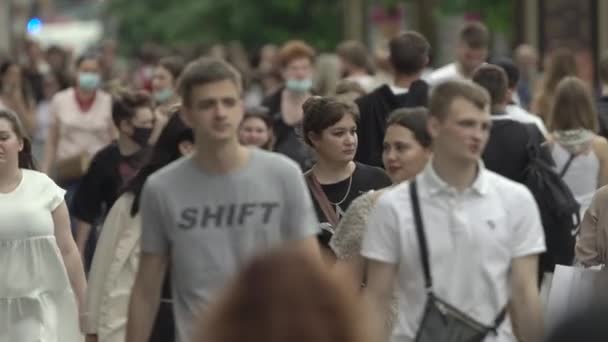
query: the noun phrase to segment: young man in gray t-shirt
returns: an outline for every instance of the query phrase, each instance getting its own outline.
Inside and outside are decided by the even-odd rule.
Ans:
[[[226,283],[251,256],[290,241],[291,245],[321,262],[316,236],[318,227],[312,203],[299,168],[295,163],[277,154],[241,146],[237,139],[237,130],[244,112],[241,97],[240,78],[236,70],[226,63],[215,59],[203,59],[189,64],[182,77],[180,90],[183,101],[182,112],[185,120],[192,126],[195,135],[196,151],[193,156],[184,158],[160,170],[149,178],[144,188],[141,203],[142,231],[142,252],[139,269],[131,298],[127,331],[127,342],[147,342],[157,309],[166,265],[170,260],[177,342],[190,342],[198,327],[199,316]]]

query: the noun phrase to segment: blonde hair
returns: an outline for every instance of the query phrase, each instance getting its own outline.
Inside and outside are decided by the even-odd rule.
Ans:
[[[598,119],[591,93],[587,85],[581,80],[576,77],[571,76],[565,78],[558,83],[553,100],[551,104],[549,114],[547,120],[547,125],[550,131],[578,129],[585,129],[597,132],[599,128]]]

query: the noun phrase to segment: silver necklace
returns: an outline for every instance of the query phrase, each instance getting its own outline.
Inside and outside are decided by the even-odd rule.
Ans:
[[[349,180],[349,184],[346,192],[344,196],[340,201],[335,203],[330,201],[329,202],[336,207],[336,210],[338,210],[339,206],[347,199],[349,194],[350,194],[352,184],[353,174],[354,172],[350,174]]]

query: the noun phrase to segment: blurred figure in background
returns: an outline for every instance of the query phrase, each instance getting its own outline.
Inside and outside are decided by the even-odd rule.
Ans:
[[[598,120],[590,90],[585,82],[575,77],[566,77],[559,82],[553,95],[548,118],[548,127],[552,136],[551,153],[555,163],[555,168],[568,186],[581,206],[580,213],[582,217],[589,206],[596,190],[608,183],[608,141],[597,134],[598,130]]]
[[[181,99],[177,91],[177,83],[182,71],[185,66],[185,62],[183,58],[178,56],[168,56],[160,59],[154,70],[152,82],[152,97],[155,108],[154,112],[156,121],[149,143],[153,145],[159,137],[162,131],[172,115],[176,112],[176,108],[180,105]]]
[[[336,90],[336,96],[340,99],[350,102],[354,102],[359,98],[366,95],[367,93],[363,87],[358,83],[354,81],[344,80],[344,79],[337,83]]]
[[[382,167],[382,147],[386,128],[387,116],[395,109],[406,107],[426,106],[428,101],[428,84],[419,78],[428,63],[428,56],[430,49],[430,45],[424,36],[414,31],[407,31],[389,41],[389,59],[393,72],[393,80],[391,85],[385,84],[377,88],[367,95],[356,100],[360,114],[360,121],[357,132],[359,140],[358,148],[355,160],[373,166]]]
[[[333,54],[322,54],[316,59],[314,81],[313,81],[315,93],[321,96],[331,96],[335,95],[336,87],[341,78],[340,71],[340,62],[337,56]]]
[[[486,61],[490,42],[490,34],[486,26],[480,22],[469,22],[460,30],[456,51],[456,61],[440,68],[431,73],[427,80],[432,87],[449,80],[455,80],[470,79],[476,69]]]
[[[22,67],[12,61],[8,61],[0,64],[0,108],[10,109],[17,114],[23,123],[28,135],[30,135],[36,130],[35,104],[35,100],[30,86],[27,80],[24,76]]]
[[[112,120],[112,100],[110,95],[100,89],[101,81],[99,61],[96,55],[85,54],[76,60],[77,80],[76,85],[56,94],[51,102],[51,119],[48,130],[43,162],[41,167],[42,171],[53,176],[58,183],[67,190],[66,200],[70,209],[72,209],[71,201],[80,180],[87,170],[90,159],[100,150],[112,142],[115,137],[115,129]]]
[[[303,117],[302,105],[312,94],[313,78],[315,53],[314,49],[304,42],[300,41],[288,41],[280,50],[278,59],[286,85],[264,100],[262,105],[269,109],[269,113],[273,121],[273,131],[275,135],[275,151],[285,155],[297,162],[303,170],[309,169],[312,165],[313,158],[310,150],[303,142],[297,131]]]
[[[374,68],[373,63],[365,46],[361,42],[350,40],[340,43],[337,47],[336,52],[340,60],[341,75],[347,80],[355,81],[361,85],[366,92],[371,92],[377,85],[374,76]]]
[[[192,340],[198,342],[208,341],[217,342],[312,342],[372,342],[363,308],[354,291],[319,265],[319,263],[289,249],[282,249],[256,258],[239,273],[204,317],[198,338]]]
[[[241,123],[239,129],[239,140],[242,145],[251,146],[255,146],[262,149],[268,150],[272,150],[274,138],[272,128],[272,121],[268,114],[268,110],[263,107],[259,107],[255,108],[251,108],[247,110]]]
[[[535,48],[527,44],[522,44],[515,49],[515,62],[520,72],[520,79],[517,85],[517,97],[519,101],[519,105],[525,109],[529,109],[534,95],[535,86],[538,76],[538,53]]]
[[[540,88],[535,91],[533,101],[531,105],[531,112],[539,116],[548,125],[548,118],[551,108],[555,91],[559,82],[567,76],[577,76],[577,68],[575,58],[571,51],[564,49],[557,49],[548,57],[546,70],[540,83]]]
[[[511,60],[507,58],[501,58],[493,63],[501,68],[506,73],[508,84],[507,94],[506,98],[507,104],[505,108],[505,117],[523,123],[530,123],[535,125],[545,137],[549,134],[544,123],[541,118],[536,115],[530,113],[516,101],[517,89],[520,80],[519,76],[520,74],[519,70]]]
[[[97,238],[97,229],[127,183],[135,176],[146,161],[150,153],[149,142],[155,123],[155,118],[153,112],[152,101],[146,92],[123,91],[114,97],[112,107],[112,119],[118,133],[118,139],[106,146],[93,157],[91,164],[81,181],[75,194],[71,213],[76,220],[76,241],[87,271],[92,258]]]
[[[87,342],[125,342],[127,314],[129,299],[137,270],[139,260],[141,231],[141,219],[139,213],[142,189],[147,178],[153,173],[183,156],[193,153],[193,131],[186,126],[178,115],[174,115],[163,131],[148,162],[129,184],[124,192],[112,207],[102,229],[90,272],[90,285],[87,292],[84,330],[88,338]],[[174,326],[170,286],[170,273],[168,272],[165,278],[159,311],[149,342],[170,342],[174,340]]]
[[[57,92],[64,89],[61,84],[60,75],[52,71],[44,75],[43,82],[43,98],[38,104],[36,110],[36,127],[35,132],[32,136],[32,149],[33,155],[36,161],[41,162],[44,158],[44,148],[52,118],[50,110],[50,104],[52,99]]]
[[[608,139],[608,50],[602,56],[599,62],[598,68],[599,70],[600,92],[600,96],[597,100],[597,107],[599,123],[599,134],[604,137]]]

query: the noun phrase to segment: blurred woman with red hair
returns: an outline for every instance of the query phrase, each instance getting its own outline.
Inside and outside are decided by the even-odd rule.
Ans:
[[[352,287],[344,286],[345,281],[340,281],[324,269],[322,264],[290,250],[284,249],[257,258],[242,271],[223,295],[210,310],[205,318],[201,333],[196,341],[217,342],[361,342],[370,341],[369,331],[366,327],[362,308]]]

